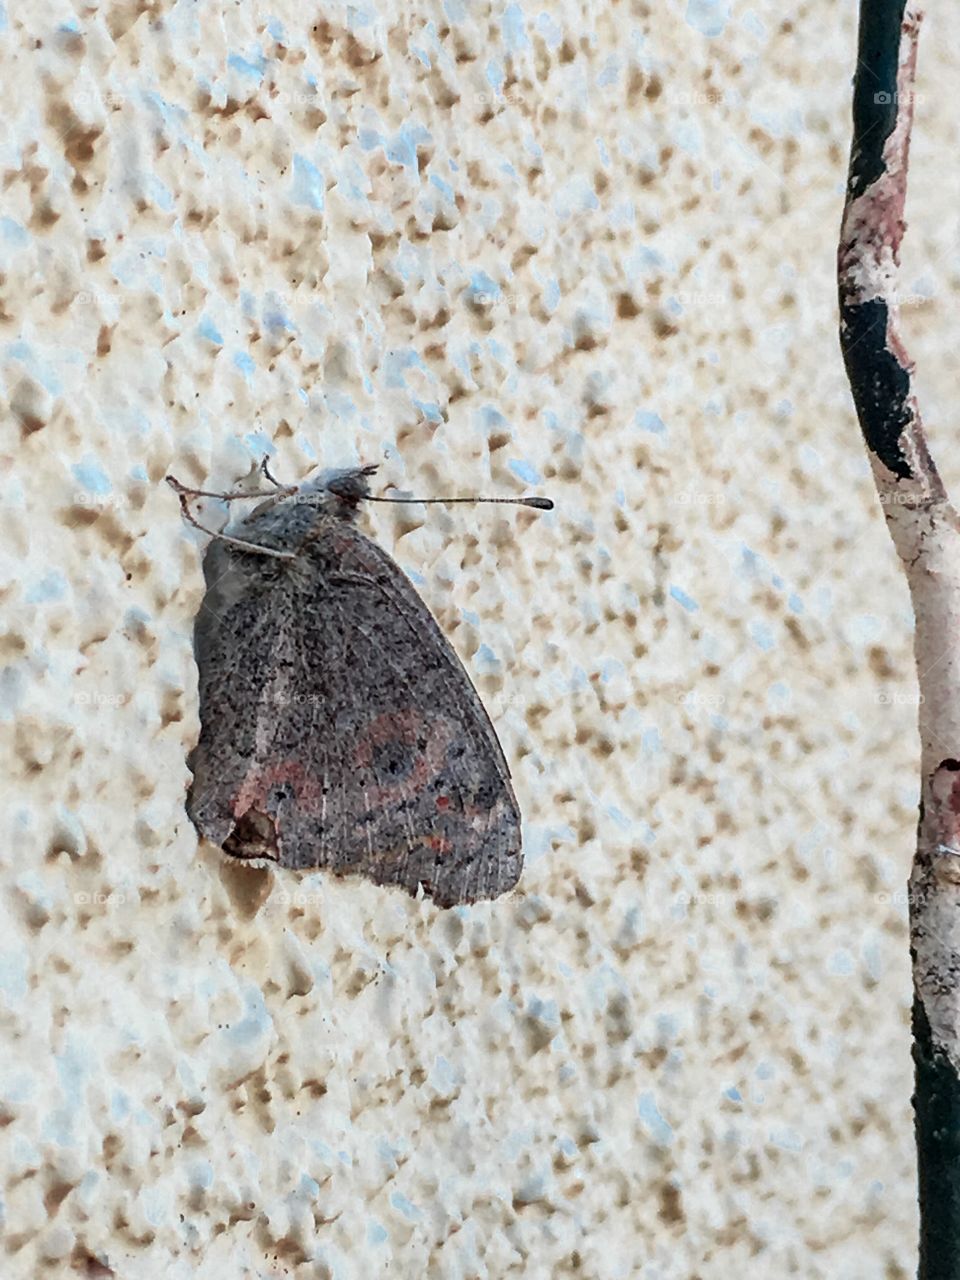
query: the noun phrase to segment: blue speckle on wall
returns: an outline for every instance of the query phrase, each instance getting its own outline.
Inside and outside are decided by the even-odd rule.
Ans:
[[[390,1197],[390,1203],[409,1221],[417,1221],[422,1218],[421,1211],[415,1206],[400,1192],[393,1192]]]
[[[741,24],[744,30],[759,39],[766,39],[767,35],[767,30],[766,26],[754,10],[748,10],[741,19]]]
[[[198,333],[209,341],[219,346],[223,345],[223,340],[222,336],[210,319],[204,318],[198,326]]]
[[[24,245],[29,243],[31,237],[24,227],[12,218],[2,217],[0,221],[0,232],[6,240],[18,245]]]
[[[742,1103],[742,1096],[739,1090],[735,1087],[731,1086],[724,1090],[724,1096],[729,1100],[738,1103]]]
[[[358,132],[358,141],[360,146],[363,151],[371,151],[384,144],[383,136],[375,130],[367,129],[360,129]]]
[[[63,1148],[74,1146],[74,1125],[77,1112],[69,1108],[58,1108],[45,1115],[41,1130],[41,1135],[44,1142]]]
[[[225,1037],[229,1042],[240,1045],[256,1041],[267,1029],[272,1021],[266,1007],[260,990],[251,984],[247,984],[244,1001],[246,1012],[243,1018],[224,1032]]]
[[[674,131],[675,141],[682,151],[689,155],[698,156],[703,152],[703,139],[701,130],[698,123],[694,120],[680,121]]]
[[[166,213],[174,210],[175,204],[173,196],[169,189],[154,174],[146,174],[143,179],[144,192],[155,205]],[[153,277],[156,281],[155,290],[158,294],[163,292],[163,286],[159,277]]]
[[[562,185],[556,193],[553,202],[554,211],[559,218],[564,220],[577,213],[587,212],[599,208],[599,202],[592,183],[582,175],[575,175]]]
[[[512,53],[517,53],[529,47],[530,42],[525,30],[525,21],[522,9],[515,3],[511,3],[504,12],[501,27],[504,42],[508,50]]]
[[[67,588],[66,579],[57,571],[52,571],[30,587],[25,597],[26,603],[35,604],[64,599]]]
[[[384,383],[386,387],[406,389],[405,371],[412,367],[427,371],[417,351],[410,347],[388,351],[382,363]]]
[[[263,321],[268,330],[275,332],[286,330],[295,330],[296,326],[286,313],[276,307],[265,310],[263,316]]]
[[[390,161],[419,172],[419,163],[417,153],[417,145],[422,142],[431,142],[431,134],[420,125],[405,125],[386,142],[385,155]]]
[[[685,16],[685,20],[694,30],[708,37],[720,36],[724,30],[729,17],[729,6],[722,0],[688,0]]]
[[[111,493],[112,484],[97,462],[88,456],[79,463],[72,466],[72,473],[75,479],[85,492],[101,496]]]
[[[293,160],[293,177],[291,193],[291,200],[295,204],[322,211],[324,207],[324,179],[318,168],[300,154],[295,154]]]
[[[792,1128],[785,1126],[771,1129],[769,1133],[769,1140],[771,1144],[779,1148],[795,1153],[801,1152],[804,1144],[800,1135]]]
[[[671,1146],[674,1136],[672,1128],[661,1115],[651,1091],[644,1091],[637,1100],[637,1110],[638,1114],[654,1141],[661,1146]]]
[[[82,1091],[89,1070],[92,1065],[89,1052],[82,1052],[71,1037],[61,1054],[54,1054],[54,1062],[59,1079],[61,1090],[66,1101],[75,1103],[78,1107],[83,1104]]]
[[[235,352],[232,358],[235,366],[243,373],[246,378],[251,378],[255,371],[256,367],[254,362],[250,356],[245,352]]]
[[[8,17],[4,3],[0,3],[0,32],[8,30]]]
[[[486,65],[485,76],[488,83],[499,92],[502,88],[505,81],[505,73],[503,68],[498,62],[491,62]]]
[[[213,1167],[209,1160],[200,1159],[193,1162],[188,1166],[187,1181],[190,1186],[205,1189],[211,1186],[213,1182]]]
[[[0,990],[7,996],[15,1000],[21,1000],[26,994],[27,989],[26,968],[26,954],[15,950],[0,953]]]
[[[662,270],[664,263],[662,256],[656,251],[641,245],[632,250],[627,256],[625,263],[629,276],[651,277],[657,274]]]
[[[800,597],[795,593],[791,593],[788,599],[788,606],[792,612],[799,614],[805,612],[803,603]]]
[[[634,421],[637,426],[644,430],[654,434],[662,435],[666,434],[666,427],[659,415],[652,411],[644,410],[636,410]]]
[[[376,1220],[371,1219],[367,1227],[366,1235],[368,1244],[375,1245],[381,1244],[388,1240],[388,1234],[384,1227]]]
[[[474,658],[474,662],[478,669],[485,674],[493,674],[499,669],[501,665],[499,660],[491,647],[484,643],[479,646]]]
[[[552,313],[558,305],[560,300],[561,294],[558,282],[555,278],[551,278],[546,284],[542,296],[542,302],[545,309],[548,313]]]
[[[436,175],[430,175],[430,183],[449,200],[455,200],[455,191],[451,186]]]
[[[472,275],[470,283],[466,292],[468,297],[472,299],[485,298],[496,300],[501,296],[501,287],[486,272],[481,270]]]
[[[559,46],[563,37],[562,29],[548,13],[541,11],[536,21],[537,30],[551,49]]]
[[[847,949],[843,948],[837,950],[832,954],[827,963],[827,972],[834,976],[846,977],[851,975],[855,969],[853,957]]]
[[[431,61],[426,51],[415,45],[409,45],[410,49],[422,64],[429,69],[431,68]]]
[[[230,68],[247,78],[255,79],[258,83],[262,80],[266,65],[266,60],[259,51],[251,61],[234,53],[228,56],[227,62]]]
[[[526,858],[531,864],[537,861],[552,851],[554,841],[561,842],[567,842],[573,839],[573,830],[568,826],[550,826],[538,824],[529,824],[523,823],[523,846],[525,850]]]
[[[356,404],[349,395],[336,389],[332,389],[324,393],[324,402],[329,410],[341,421],[351,421],[356,416],[357,410]]]
[[[277,18],[271,18],[268,22],[267,29],[272,38],[278,41],[284,41],[284,31],[282,23]]]
[[[510,461],[508,465],[511,472],[526,484],[536,485],[542,483],[542,477],[535,467],[531,464],[525,461],[515,459]]]
[[[247,433],[243,438],[244,443],[251,454],[259,459],[266,454],[272,455],[276,452],[272,441],[261,430]]]
[[[443,421],[443,415],[439,405],[435,402],[427,402],[420,400],[415,397],[411,397],[411,401],[415,408],[424,416],[427,421],[435,423],[439,423]]]
[[[495,431],[510,430],[508,421],[502,413],[493,406],[486,405],[479,412],[479,417],[482,430],[487,433]]]
[[[447,1092],[452,1090],[457,1085],[457,1074],[451,1063],[442,1055],[437,1055],[429,1076],[429,1082],[438,1091]]]
[[[371,25],[374,19],[372,15],[365,11],[354,6],[347,5],[347,24],[350,29],[358,29]]]
[[[671,585],[669,589],[670,596],[680,604],[688,612],[693,612],[698,611],[699,607],[697,602],[679,587]]]
[[[611,55],[608,59],[603,69],[597,78],[597,83],[598,87],[605,87],[616,83],[619,75],[619,69],[618,60],[615,56]]]
[[[748,627],[748,631],[755,644],[765,653],[775,648],[775,639],[771,627],[763,620],[753,620]]]

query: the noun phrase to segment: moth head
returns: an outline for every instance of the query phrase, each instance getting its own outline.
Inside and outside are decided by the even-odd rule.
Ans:
[[[303,486],[298,493],[299,501],[334,510],[339,515],[349,517],[355,512],[360,502],[371,494],[367,478],[377,472],[376,464],[363,467],[325,471]]]
[[[352,507],[356,507],[359,502],[370,495],[368,479],[378,469],[376,465],[369,465],[361,468],[349,469],[329,474],[324,486],[329,493]]]

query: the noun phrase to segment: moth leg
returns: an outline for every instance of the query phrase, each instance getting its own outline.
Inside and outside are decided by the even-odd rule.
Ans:
[[[272,474],[269,468],[269,458],[266,454],[262,460],[260,466],[260,470],[264,477],[279,490],[292,494],[297,491],[298,486],[281,484]]]
[[[166,475],[165,480],[178,495],[182,503],[186,497],[211,497],[227,502],[238,500],[261,497],[277,497],[276,490],[263,490],[261,489],[225,492],[209,491],[185,486],[172,475]],[[297,486],[284,485],[279,487],[286,492],[291,494],[297,492]]]
[[[296,559],[296,554],[292,552],[284,552],[265,547],[212,530],[201,524],[194,516],[189,508],[189,496],[200,496],[229,497],[198,490],[187,489],[168,475],[167,480],[178,494],[182,516],[191,525],[214,539],[233,545],[243,550],[280,559]]]

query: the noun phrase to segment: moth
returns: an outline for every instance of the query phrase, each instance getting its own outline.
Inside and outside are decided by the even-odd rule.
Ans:
[[[266,500],[211,541],[204,555],[205,595],[195,624],[194,645],[199,674],[200,738],[188,762],[193,774],[186,808],[199,833],[236,860],[295,869],[321,868],[427,894],[443,907],[501,895],[515,886],[522,870],[521,819],[507,763],[491,721],[459,658],[408,578],[382,548],[357,528],[356,514],[363,500],[411,501],[371,495],[368,482],[376,466],[327,472],[299,487],[277,483],[264,460]],[[191,499],[208,496],[233,501],[256,495],[189,489],[168,475],[187,521],[202,529],[189,506]],[[549,498],[473,499],[552,508]]]

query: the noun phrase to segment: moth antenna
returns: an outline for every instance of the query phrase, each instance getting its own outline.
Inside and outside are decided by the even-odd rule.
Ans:
[[[507,497],[472,496],[464,497],[431,497],[427,498],[407,497],[393,497],[381,495],[365,495],[364,501],[391,503],[442,504],[446,505],[461,503],[475,504],[486,503],[510,505],[521,505],[540,510],[554,510],[554,502],[549,498],[537,496]]]

